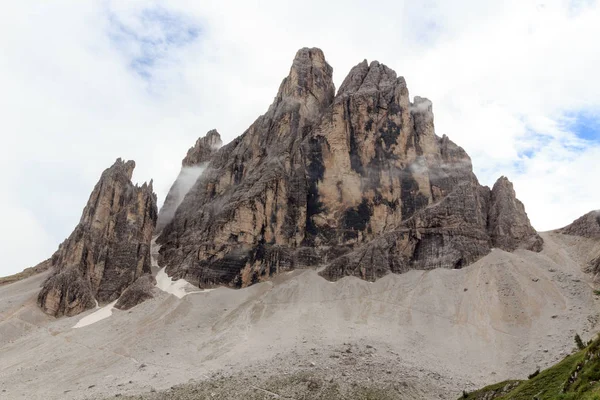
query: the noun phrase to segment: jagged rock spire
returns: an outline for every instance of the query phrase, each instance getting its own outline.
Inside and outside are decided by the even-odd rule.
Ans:
[[[131,179],[135,165],[134,161],[124,161],[119,158],[111,167],[104,171],[90,196],[79,223],[71,235],[61,244],[51,260],[54,273],[46,280],[38,297],[38,304],[48,314],[56,316],[72,316],[94,306],[96,300],[101,303],[109,302],[117,299],[124,290],[141,276],[150,273],[150,241],[157,217],[156,198],[151,185],[134,186]]]
[[[217,130],[214,129],[207,132],[205,136],[198,138],[194,146],[189,149],[186,156],[182,161],[182,167],[196,166],[209,161],[211,156],[223,145],[221,137]]]
[[[332,79],[332,68],[326,61],[322,50],[315,48],[302,48],[296,54],[294,59],[288,76],[282,82],[275,100],[274,105],[278,105],[286,99],[293,99],[305,102],[313,102],[320,108],[331,103],[335,91]]]
[[[502,176],[497,180],[492,189],[488,221],[488,229],[490,233],[493,246],[509,251],[522,247],[531,250],[541,251],[543,242],[531,225],[523,204],[516,198],[516,194],[512,183],[506,177]]]

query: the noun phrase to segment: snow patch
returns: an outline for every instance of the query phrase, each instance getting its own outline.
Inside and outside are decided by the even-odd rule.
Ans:
[[[73,326],[73,328],[79,328],[87,326],[109,317],[112,315],[112,311],[114,307],[117,302],[117,299],[111,303],[99,309],[95,312],[79,320],[76,325]]]
[[[173,281],[171,277],[169,277],[165,271],[165,266],[158,271],[156,278],[157,283],[156,287],[165,292],[172,294],[180,299],[189,294],[196,293],[200,293],[209,292],[214,289],[199,290],[191,291],[185,290],[194,287],[190,283],[183,279]]]

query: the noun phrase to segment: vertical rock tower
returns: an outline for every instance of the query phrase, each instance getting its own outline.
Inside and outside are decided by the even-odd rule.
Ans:
[[[72,316],[95,306],[95,301],[102,303],[110,302],[117,299],[123,291],[141,277],[151,273],[150,242],[157,218],[156,196],[153,192],[152,183],[134,187],[131,179],[136,162],[117,159],[115,163],[104,172],[92,192],[79,223],[71,235],[61,244],[50,260],[55,273],[46,280],[38,297],[38,303],[45,313],[58,317],[63,315]]]

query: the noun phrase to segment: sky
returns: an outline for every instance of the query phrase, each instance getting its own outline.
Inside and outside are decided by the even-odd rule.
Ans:
[[[20,271],[49,257],[76,226],[90,193],[103,170],[119,157],[136,160],[135,182],[153,181],[160,204],[177,174],[187,149],[210,129],[217,128],[226,142],[231,141],[267,110],[299,47],[321,47],[334,71],[334,82],[338,88],[351,67],[364,60],[379,60],[406,78],[411,98],[416,95],[432,99],[437,135],[446,134],[470,154],[480,183],[491,186],[502,174],[510,178],[535,228],[541,231],[562,227],[588,211],[600,208],[600,81],[600,53],[597,40],[600,36],[600,4],[590,0],[481,0],[359,1],[354,0],[254,1],[60,1],[46,2],[14,2],[4,5],[0,18],[0,152],[0,221],[1,276]]]

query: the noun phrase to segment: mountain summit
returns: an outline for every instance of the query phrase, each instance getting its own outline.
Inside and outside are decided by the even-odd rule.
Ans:
[[[156,196],[153,192],[152,182],[138,186],[134,186],[131,179],[135,165],[135,161],[124,161],[119,158],[111,167],[105,170],[92,192],[78,224],[72,233],[60,246],[51,259],[53,270],[52,274],[44,283],[38,298],[38,303],[45,313],[55,316],[72,316],[93,307],[98,303],[114,302],[133,283],[140,277],[151,274],[150,241],[156,222],[157,215]]]
[[[390,272],[400,273],[411,269],[460,268],[474,262],[495,247],[510,251],[520,248],[541,251],[542,240],[531,226],[522,204],[517,200],[511,183],[504,176],[491,189],[480,185],[472,171],[471,160],[464,150],[447,138],[435,135],[432,102],[417,96],[411,103],[405,80],[382,63],[363,61],[352,69],[335,96],[331,69],[320,49],[303,48],[297,52],[288,76],[283,80],[272,104],[243,134],[211,156],[207,169],[196,181],[159,237],[160,263],[172,277],[185,279],[201,287],[223,284],[242,288],[285,270],[320,266],[324,277],[334,280],[349,275],[374,280]]]

